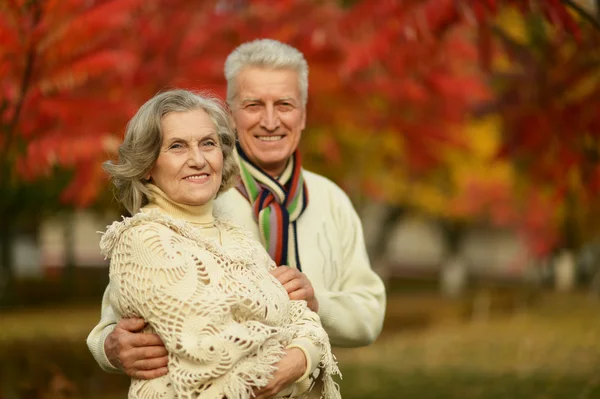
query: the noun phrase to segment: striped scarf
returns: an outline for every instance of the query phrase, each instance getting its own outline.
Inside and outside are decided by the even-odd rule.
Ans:
[[[296,150],[281,176],[277,180],[265,173],[248,159],[238,142],[236,148],[240,167],[241,181],[237,186],[238,191],[252,204],[254,217],[258,224],[262,242],[272,259],[279,265],[286,265],[301,270],[298,249],[296,226],[296,221],[306,208],[308,203],[308,191],[303,178],[300,155],[298,150]]]

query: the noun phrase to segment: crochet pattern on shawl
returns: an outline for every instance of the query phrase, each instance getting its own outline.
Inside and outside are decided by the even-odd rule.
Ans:
[[[167,216],[158,211],[140,213],[109,226],[100,243],[102,254],[110,259],[110,302],[120,317],[143,317],[149,324],[148,332],[157,332],[164,342],[169,354],[168,375],[152,380],[132,380],[128,398],[167,398],[248,399],[253,397],[252,390],[266,385],[276,369],[275,364],[283,357],[285,348],[295,339],[307,339],[319,348],[322,354],[318,369],[310,378],[318,378],[320,393],[311,392],[310,398],[340,399],[339,387],[331,377],[340,372],[331,351],[328,337],[321,325],[317,314],[307,309],[305,301],[291,301],[282,285],[268,271],[276,266],[262,246],[229,221],[215,219],[216,226],[230,239],[223,246],[203,235],[189,223]],[[309,392],[305,392],[293,398],[309,398]]]

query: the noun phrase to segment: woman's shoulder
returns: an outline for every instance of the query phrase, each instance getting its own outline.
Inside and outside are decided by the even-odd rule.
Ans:
[[[192,228],[189,224],[182,220],[174,219],[157,211],[151,211],[147,212],[140,212],[130,217],[125,217],[120,221],[113,222],[102,235],[100,242],[101,253],[109,259],[120,242],[125,239],[134,240],[138,238],[146,240],[153,235],[157,236],[174,235],[189,237],[193,236]]]

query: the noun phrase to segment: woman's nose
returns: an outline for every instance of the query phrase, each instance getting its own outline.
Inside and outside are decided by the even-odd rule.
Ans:
[[[204,154],[201,150],[200,148],[194,147],[190,149],[188,156],[188,164],[193,167],[203,167],[206,161]]]

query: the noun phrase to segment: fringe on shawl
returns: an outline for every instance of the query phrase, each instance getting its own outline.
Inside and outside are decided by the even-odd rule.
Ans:
[[[322,399],[340,399],[341,395],[340,391],[339,384],[334,381],[333,377],[337,375],[342,379],[342,375],[337,364],[337,360],[332,352],[330,343],[328,337],[324,339],[315,336],[311,334],[310,339],[322,348],[323,354],[319,366],[323,373],[322,377],[323,387],[319,397]]]
[[[237,373],[231,377],[230,382],[225,389],[225,393],[228,398],[252,398],[254,389],[266,386],[277,369],[276,364],[284,357],[285,353],[282,346],[274,340],[271,345],[267,345],[260,348],[257,357],[261,360],[257,364],[253,366],[252,374],[246,373]]]

